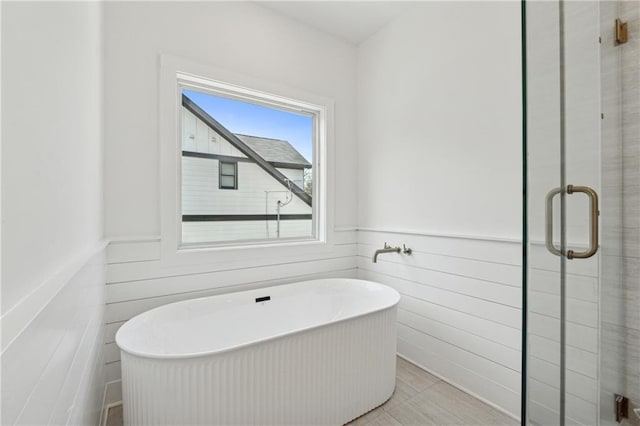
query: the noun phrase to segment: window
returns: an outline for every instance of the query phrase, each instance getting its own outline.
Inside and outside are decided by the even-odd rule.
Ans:
[[[237,172],[237,162],[226,162],[220,161],[219,166],[219,189],[238,189]]]
[[[324,149],[324,137],[325,107],[306,102],[189,75],[177,73],[179,128],[177,133],[180,159],[179,182],[180,217],[178,247],[228,245],[320,240],[324,225],[322,175],[318,166]],[[218,185],[210,185],[217,177]]]

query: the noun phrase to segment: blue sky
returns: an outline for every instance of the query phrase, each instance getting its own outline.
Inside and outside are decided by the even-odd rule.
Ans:
[[[233,133],[237,133],[256,136],[285,140],[292,144],[308,161],[312,163],[312,138],[313,120],[311,116],[303,115],[207,94],[191,91],[184,89],[183,93]]]

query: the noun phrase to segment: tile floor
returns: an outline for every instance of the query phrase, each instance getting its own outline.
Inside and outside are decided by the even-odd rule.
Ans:
[[[348,424],[350,426],[388,426],[411,425],[518,425],[519,422],[470,395],[447,383],[405,360],[397,357],[397,376],[395,392],[389,400],[384,404]]]
[[[468,394],[445,382],[401,358],[397,358],[397,382],[396,389],[392,397],[384,404],[348,424],[350,426],[387,426],[410,425],[519,425],[517,421]],[[122,406],[115,406],[108,411],[107,426],[122,426]]]

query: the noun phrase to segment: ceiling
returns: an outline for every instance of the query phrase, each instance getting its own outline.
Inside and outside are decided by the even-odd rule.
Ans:
[[[413,3],[402,1],[260,1],[259,4],[288,17],[354,44],[358,44],[365,40],[389,22],[404,12]]]

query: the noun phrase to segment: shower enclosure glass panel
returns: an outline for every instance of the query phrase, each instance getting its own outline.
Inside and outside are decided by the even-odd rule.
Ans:
[[[527,412],[530,423],[545,424],[558,424],[562,386],[561,372],[564,366],[561,343],[562,323],[561,289],[564,285],[563,269],[565,265],[564,259],[547,248],[548,242],[559,250],[563,250],[564,236],[561,212],[563,194],[557,190],[565,185],[562,176],[563,159],[561,139],[559,24],[558,6],[543,2],[531,2],[526,4],[527,116],[527,209],[528,215],[527,276],[528,306],[526,327],[527,339],[526,375]]]
[[[526,210],[527,286],[525,380],[527,422],[531,424],[615,424],[615,393],[627,396],[637,402],[640,340],[638,260],[640,235],[639,129],[638,44],[631,25],[628,44],[615,43],[615,21],[618,16],[639,24],[639,2],[584,2],[568,1],[528,2],[523,4],[525,15],[524,47],[526,54],[526,143],[527,167]]]

